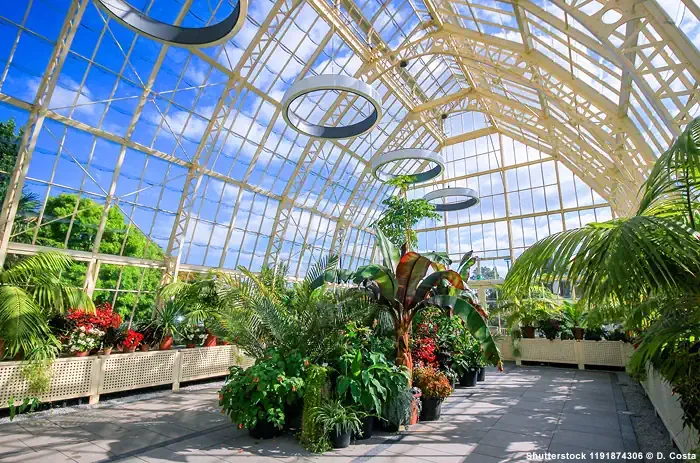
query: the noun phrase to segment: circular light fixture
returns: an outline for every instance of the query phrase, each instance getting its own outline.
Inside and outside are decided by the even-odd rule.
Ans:
[[[248,0],[239,0],[231,14],[218,23],[201,27],[182,27],[169,24],[153,19],[123,0],[94,0],[97,6],[104,10],[115,20],[137,33],[163,43],[177,46],[195,48],[213,46],[227,41],[234,36],[243,25],[247,14]]]
[[[433,203],[437,212],[445,212],[461,210],[469,208],[478,204],[480,200],[476,191],[468,188],[445,188],[427,193],[423,198],[425,200],[429,202],[439,199],[443,199],[447,198],[456,197],[465,198],[457,201],[442,203]]]
[[[285,120],[292,128],[309,136],[327,139],[341,139],[359,136],[373,129],[378,123],[382,115],[381,98],[378,92],[370,85],[358,79],[343,75],[331,75],[323,74],[302,79],[291,86],[285,93],[282,100],[282,113]],[[372,113],[363,120],[347,126],[327,126],[311,124],[303,120],[290,111],[291,104],[299,98],[310,93],[325,90],[332,90],[351,93],[367,100],[373,107]]]
[[[376,158],[371,165],[372,171],[375,177],[382,182],[386,182],[399,175],[411,175],[416,178],[412,183],[421,183],[432,179],[440,175],[444,169],[444,160],[440,154],[431,150],[415,149],[402,149],[384,153]],[[389,174],[381,171],[382,167],[390,163],[404,160],[418,160],[430,162],[436,164],[431,168],[423,172],[413,173],[408,173],[400,172],[396,175]]]

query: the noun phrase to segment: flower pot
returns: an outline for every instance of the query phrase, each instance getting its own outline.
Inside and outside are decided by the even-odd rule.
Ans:
[[[485,367],[480,367],[478,371],[477,380],[478,382],[482,382],[485,381],[485,377],[486,373]]]
[[[400,427],[398,424],[392,423],[387,420],[377,418],[377,421],[376,426],[379,430],[392,433],[398,432]]]
[[[331,441],[333,448],[339,449],[340,448],[346,448],[350,445],[351,433],[352,432],[348,431],[340,434],[334,433],[331,434]]]
[[[578,327],[576,327],[572,329],[573,335],[576,340],[583,340],[584,330],[585,329]]]
[[[249,428],[249,435],[256,439],[268,439],[276,437],[282,435],[282,430],[269,421],[260,421],[253,428]]]
[[[146,344],[143,344],[140,346],[140,350],[143,352],[148,352],[150,349],[150,345]]]
[[[212,347],[217,345],[217,338],[214,334],[209,333],[203,344],[204,347]]]
[[[171,335],[163,338],[160,342],[159,346],[159,350],[170,350],[173,343],[173,336]]]
[[[196,346],[196,344],[194,343],[187,343],[186,346],[186,348],[195,348]]]
[[[465,374],[460,377],[460,385],[464,387],[472,387],[476,386],[478,374],[478,368],[469,368]]]
[[[105,356],[109,356],[111,353],[113,349],[113,347],[107,347],[103,348],[103,355]]]
[[[422,397],[422,408],[420,416],[421,421],[434,421],[439,419],[441,414],[441,407],[443,399],[439,398],[429,397]]]
[[[129,347],[125,346],[123,348],[123,352],[127,353],[131,353],[135,352],[138,346],[136,345],[134,345]]]
[[[75,357],[84,357],[88,356],[89,352],[90,351],[78,351],[80,352],[75,352]]]
[[[360,433],[355,437],[359,440],[367,439],[372,437],[373,433],[374,425],[374,416],[367,416],[362,419],[362,428]]]
[[[535,327],[533,326],[523,326],[522,329],[522,337],[525,338],[535,338]]]

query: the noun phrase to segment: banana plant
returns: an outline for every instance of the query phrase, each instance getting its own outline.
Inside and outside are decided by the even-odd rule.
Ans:
[[[480,343],[484,357],[488,362],[496,366],[501,366],[500,354],[489,330],[485,319],[469,298],[463,295],[468,288],[459,272],[443,267],[436,267],[433,261],[425,256],[415,252],[407,252],[401,255],[399,251],[386,237],[379,228],[375,227],[377,241],[383,260],[383,265],[372,264],[358,268],[354,279],[355,283],[363,285],[374,293],[379,303],[388,310],[392,318],[395,330],[397,353],[396,364],[406,366],[411,372],[413,365],[410,349],[410,330],[414,316],[426,307],[435,306],[448,310],[462,318],[470,332]],[[436,289],[442,285],[449,285],[450,291]],[[433,273],[427,273],[433,267]]]

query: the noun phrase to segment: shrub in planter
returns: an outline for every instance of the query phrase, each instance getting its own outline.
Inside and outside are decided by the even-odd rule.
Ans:
[[[441,410],[441,405],[444,399],[452,393],[452,388],[446,375],[435,368],[430,367],[414,368],[413,376],[414,384],[422,390],[422,405],[421,420],[426,421],[432,421],[440,418]]]
[[[87,356],[89,352],[100,347],[101,342],[105,332],[95,327],[86,328],[85,326],[80,326],[71,333],[68,339],[68,347],[71,353],[78,357]]]
[[[582,340],[587,319],[588,313],[584,308],[583,304],[569,301],[564,301],[562,307],[562,334],[561,338],[565,340],[565,334],[567,339],[571,339]]]
[[[325,434],[329,437],[334,448],[345,448],[349,446],[352,435],[361,432],[362,426],[361,419],[363,414],[350,406],[344,406],[341,401],[327,401],[314,409],[314,421],[321,426]]]
[[[407,430],[414,412],[420,415],[421,404],[420,399],[416,397],[412,391],[407,388],[401,391],[396,395],[390,398],[385,404],[383,408],[381,417],[378,422],[381,429],[391,432],[397,432],[402,426]]]
[[[154,332],[154,340],[159,343],[159,350],[169,350],[172,345],[174,336],[178,335],[180,327],[180,320],[185,317],[181,306],[177,303],[169,300],[161,309],[157,310],[154,318],[149,326]]]
[[[180,326],[178,332],[181,342],[185,344],[187,348],[193,348],[201,345],[207,337],[207,335],[203,327],[197,325],[191,324],[185,324]]]
[[[246,427],[253,438],[269,438],[281,434],[286,418],[285,407],[302,399],[304,390],[304,363],[300,354],[296,352],[280,352],[271,348],[252,366],[245,370],[237,366],[231,367],[229,375],[219,394],[219,404],[226,415],[241,428]]]
[[[553,318],[537,321],[537,330],[546,338],[550,340],[556,339],[559,335],[561,331],[561,323],[558,319]]]
[[[124,352],[134,352],[141,343],[144,337],[143,334],[131,329],[129,329],[126,333],[124,340],[122,345]]]
[[[584,339],[587,340],[601,341],[602,340],[605,333],[602,327],[591,328],[589,327],[586,331],[584,335]]]
[[[460,377],[460,386],[472,387],[476,385],[479,367],[482,363],[481,354],[481,348],[478,341],[469,335],[463,346],[463,352],[456,354],[454,357],[453,367]]]

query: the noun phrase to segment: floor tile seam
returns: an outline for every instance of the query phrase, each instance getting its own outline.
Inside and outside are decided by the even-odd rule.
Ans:
[[[163,448],[176,443],[208,434],[225,429],[232,425],[226,423],[205,430],[197,431],[175,438],[170,438],[158,443],[152,444],[127,452],[123,454],[100,460],[94,463],[108,463],[115,462],[132,457],[138,457],[140,455],[159,448]],[[154,431],[150,431],[157,434],[162,435]],[[104,449],[108,451],[110,449]]]
[[[62,454],[67,458],[72,461],[77,463],[81,463],[79,461],[74,459],[62,451],[57,449],[56,451]]]

